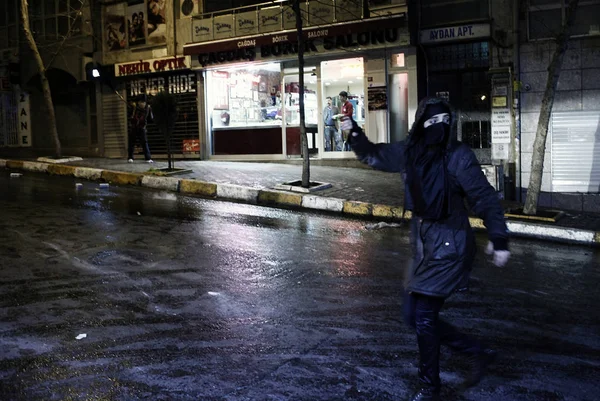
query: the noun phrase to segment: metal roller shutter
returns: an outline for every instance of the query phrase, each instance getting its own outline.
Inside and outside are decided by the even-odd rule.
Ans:
[[[172,154],[176,157],[180,157],[183,153],[183,140],[199,139],[199,128],[197,104],[197,92],[188,93],[178,94],[178,116],[172,136],[171,142]],[[162,155],[167,155],[167,150],[166,141],[164,136],[157,128],[155,124],[149,123],[147,128],[149,148],[153,156]],[[199,158],[201,156],[195,155]]]
[[[102,103],[103,132],[104,144],[104,156],[110,158],[125,158],[127,155],[127,130],[126,103],[116,93],[105,86],[103,90]],[[124,90],[120,91],[121,96],[124,96]]]
[[[552,192],[600,192],[600,111],[578,111],[576,112],[556,112],[552,114],[551,126],[552,130],[551,160],[552,174]]]

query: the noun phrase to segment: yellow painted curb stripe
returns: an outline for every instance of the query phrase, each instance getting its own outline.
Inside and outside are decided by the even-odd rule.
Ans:
[[[505,217],[513,218],[530,220],[535,221],[552,222],[556,222],[556,218],[546,217],[533,216],[523,215],[517,214],[505,213]]]
[[[594,243],[599,244],[600,244],[600,232],[595,232],[594,239]]]
[[[125,185],[140,185],[141,179],[143,175],[139,174],[119,172],[114,171],[104,170],[101,175],[101,178],[106,181],[111,183]]]
[[[22,169],[23,167],[23,161],[13,160],[7,160],[6,162],[6,166],[7,168]]]
[[[267,191],[261,190],[258,194],[258,203],[271,204],[281,204],[295,206],[301,206],[302,202],[302,195],[298,194],[281,192],[271,191]]]
[[[385,218],[398,219],[402,219],[402,215],[403,207],[396,207],[392,206],[376,204],[372,206],[372,215],[375,217]]]
[[[473,217],[469,217],[469,222],[471,226],[471,227],[479,229],[484,229],[485,227],[482,219]]]
[[[195,194],[205,196],[216,196],[217,190],[217,186],[216,184],[199,181],[194,180],[182,179],[180,182],[180,192],[183,193]]]
[[[369,203],[349,201],[345,201],[343,207],[343,213],[359,215],[365,216],[372,215],[373,206]]]
[[[56,175],[71,176],[73,176],[75,172],[76,167],[65,165],[53,164],[49,164],[47,169],[48,173]]]

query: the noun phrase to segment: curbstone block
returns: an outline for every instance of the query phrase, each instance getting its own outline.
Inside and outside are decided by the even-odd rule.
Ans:
[[[6,166],[7,160],[3,159],[0,159],[0,168],[6,168]]]
[[[229,184],[217,184],[217,197],[221,198],[247,201],[253,203],[257,203],[259,191],[258,189],[250,188],[237,185]]]
[[[217,184],[199,181],[194,180],[182,179],[180,182],[180,193],[194,194],[203,196],[214,197],[217,195]]]
[[[76,167],[72,166],[55,164],[50,164],[47,168],[48,173],[56,175],[69,176],[73,176],[75,171]]]
[[[23,163],[25,162],[18,160],[7,160],[6,162],[6,166],[4,167],[15,169],[22,169],[23,167]]]
[[[82,178],[95,181],[100,179],[102,174],[103,170],[99,169],[84,167],[77,167],[74,172],[74,176],[78,178]]]
[[[289,193],[281,191],[260,190],[258,194],[258,204],[274,204],[294,206],[298,207],[302,205],[302,195],[300,194]]]
[[[509,231],[514,234],[543,239],[560,240],[572,243],[580,243],[593,244],[596,233],[591,231],[562,227],[552,227],[545,225],[538,225],[530,223],[513,222],[509,221],[507,224]]]
[[[397,220],[401,220],[402,216],[403,208],[401,207],[388,206],[388,205],[375,204],[372,208],[372,214],[374,217],[387,218]]]
[[[597,245],[600,245],[600,232],[596,232],[594,236],[593,243]]]
[[[372,211],[373,207],[372,204],[363,202],[351,201],[345,201],[343,207],[343,213],[358,215],[364,216],[368,216],[372,215]]]
[[[342,212],[344,204],[344,199],[330,198],[312,195],[303,195],[301,206],[305,208],[321,210],[336,212]]]
[[[129,173],[106,170],[103,170],[101,176],[102,179],[110,183],[120,185],[134,185],[136,186],[140,184],[142,178],[142,174]]]
[[[148,175],[144,175],[141,180],[141,186],[146,187],[171,191],[177,192],[179,189],[179,179],[171,177],[165,177]]]
[[[37,172],[47,172],[48,170],[48,164],[44,163],[36,162],[23,161],[23,169],[28,171]]]

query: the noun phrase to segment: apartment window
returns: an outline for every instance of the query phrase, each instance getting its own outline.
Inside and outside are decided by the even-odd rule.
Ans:
[[[459,1],[441,0],[429,0],[427,1],[421,1],[421,21],[422,27],[448,25],[456,24],[466,21],[484,20],[489,18],[489,0],[463,0]]]
[[[66,36],[77,36],[81,34],[81,19],[79,12],[82,6],[83,2],[79,0],[29,0],[29,14],[31,21],[32,33],[36,39],[56,40],[64,38]]]
[[[528,12],[528,31],[530,40],[545,39],[553,39],[557,37],[561,29],[566,17],[566,9],[568,5],[568,1],[546,0],[531,0]],[[580,1],[576,11],[575,21],[571,31],[571,36],[577,36],[600,35],[600,22],[597,17],[600,13],[600,0]]]
[[[17,5],[16,0],[10,0],[8,1],[0,0],[0,49],[13,48],[18,46],[17,29]]]

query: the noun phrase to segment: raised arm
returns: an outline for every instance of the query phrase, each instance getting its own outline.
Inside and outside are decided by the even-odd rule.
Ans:
[[[357,125],[355,121],[352,121],[353,125],[352,132],[350,136],[350,146],[362,163],[366,164],[375,169],[390,172],[402,172],[404,169],[404,153],[405,145],[403,141],[388,144],[384,143],[375,144],[368,139],[361,128]]]

